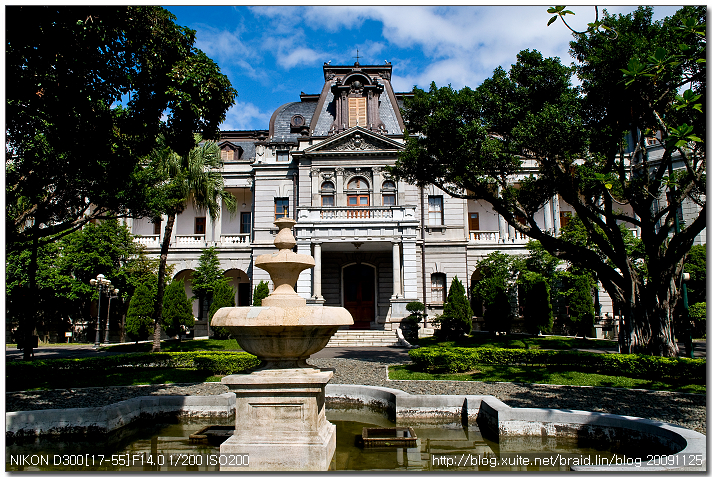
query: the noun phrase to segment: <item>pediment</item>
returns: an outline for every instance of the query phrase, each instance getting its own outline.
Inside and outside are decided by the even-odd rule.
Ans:
[[[400,143],[357,126],[343,132],[320,143],[310,147],[303,152],[306,154],[334,154],[355,153],[359,154],[368,153],[393,153],[401,150],[405,147]]]

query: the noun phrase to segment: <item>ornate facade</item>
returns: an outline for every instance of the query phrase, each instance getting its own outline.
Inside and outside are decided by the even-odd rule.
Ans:
[[[434,187],[421,188],[391,179],[385,167],[394,163],[404,143],[404,124],[399,110],[409,93],[395,93],[390,82],[393,65],[355,65],[345,66],[323,65],[324,85],[320,94],[301,94],[300,101],[284,104],[273,113],[268,130],[246,131],[224,131],[220,141],[226,186],[237,199],[238,209],[234,215],[224,211],[219,220],[212,222],[206,212],[189,208],[177,218],[168,261],[175,265],[176,278],[186,278],[186,292],[191,296],[190,278],[204,247],[217,246],[221,265],[236,291],[237,306],[251,305],[251,292],[260,280],[270,281],[267,273],[253,266],[256,255],[274,252],[275,219],[286,215],[296,219],[297,252],[314,256],[317,267],[300,274],[296,291],[314,305],[344,306],[353,313],[356,328],[391,329],[406,315],[405,304],[417,300],[426,304],[429,316],[440,313],[450,284],[456,275],[467,288],[478,275],[477,262],[496,249],[506,253],[525,253],[526,237],[521,237],[488,204],[454,198]],[[572,215],[572,208],[555,197],[539,213],[540,223],[556,234]],[[145,219],[132,221],[132,231],[151,253],[158,252],[163,229]],[[194,305],[197,336],[207,334],[207,320],[197,301]],[[613,312],[609,299],[600,296],[601,314]]]

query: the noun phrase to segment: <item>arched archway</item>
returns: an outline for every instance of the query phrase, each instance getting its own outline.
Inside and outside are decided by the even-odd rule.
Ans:
[[[224,272],[224,276],[230,279],[228,283],[236,291],[235,296],[235,302],[236,306],[249,306],[252,304],[251,299],[251,283],[247,274],[243,271],[239,269],[230,269]]]
[[[376,291],[376,267],[369,264],[357,263],[344,266],[342,270],[343,282],[343,305],[351,314],[354,320],[353,329],[369,329],[372,323],[375,319],[375,309],[377,300]]]
[[[475,285],[482,279],[482,275],[480,270],[478,267],[471,276],[470,285],[470,301],[471,309],[473,310],[474,316],[482,317],[484,314],[484,303],[480,300],[475,297],[472,291]]]
[[[189,300],[193,297],[192,280],[194,270],[191,269],[181,270],[181,271],[174,275],[173,280],[183,280],[184,282],[185,293]],[[192,311],[194,317],[199,317],[200,307],[199,300],[192,300]]]

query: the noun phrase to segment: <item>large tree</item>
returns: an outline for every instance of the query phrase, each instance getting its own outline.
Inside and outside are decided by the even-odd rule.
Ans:
[[[164,232],[164,239],[161,245],[158,281],[154,314],[155,327],[154,332],[153,351],[160,351],[160,339],[162,318],[162,310],[167,260],[171,237],[176,218],[191,202],[196,209],[206,210],[213,221],[217,220],[223,207],[233,213],[236,209],[236,198],[224,188],[224,181],[221,171],[222,163],[220,157],[220,150],[216,143],[211,141],[201,142],[199,137],[195,138],[196,143],[201,143],[182,156],[177,153],[160,137],[155,148],[148,157],[147,170],[162,178],[162,185],[157,190],[157,198],[153,205],[153,212],[157,221],[162,214],[167,216]]]
[[[679,295],[682,263],[694,240],[706,226],[704,120],[705,81],[703,28],[705,8],[686,8],[660,23],[651,23],[651,9],[643,8],[628,16],[602,17],[611,34],[589,31],[576,35],[571,50],[581,64],[575,70],[582,82],[580,89],[570,84],[574,69],[562,65],[557,57],[545,59],[536,51],[522,51],[508,73],[500,67],[475,90],[431,87],[428,92],[416,88],[413,99],[405,104],[404,117],[407,126],[406,145],[394,170],[395,176],[420,185],[434,184],[455,197],[487,201],[514,229],[540,242],[553,255],[596,273],[596,277],[624,313],[624,327],[620,342],[622,351],[677,356],[671,313]],[[586,243],[573,242],[553,234],[536,221],[534,216],[556,194],[573,207],[586,232]],[[677,231],[674,222],[683,200],[698,204],[699,213]],[[644,267],[631,255],[630,234],[620,224],[640,229]],[[661,140],[659,154],[648,155],[646,138],[654,137],[656,131]],[[628,154],[626,136],[633,131]]]
[[[193,133],[199,131],[206,137],[215,137],[227,109],[233,104],[236,93],[214,62],[194,46],[195,32],[174,24],[175,17],[163,8],[138,6],[11,6],[6,9],[5,85],[6,89],[6,231],[7,249],[32,249],[28,273],[29,295],[36,293],[37,252],[42,244],[81,227],[90,220],[109,212],[140,215],[146,211],[144,194],[154,191],[145,182],[152,177],[143,175],[138,160],[154,147],[156,136],[161,132],[166,135],[168,144],[183,155],[194,146]],[[29,339],[36,317],[35,300],[30,299],[25,318],[25,333]]]

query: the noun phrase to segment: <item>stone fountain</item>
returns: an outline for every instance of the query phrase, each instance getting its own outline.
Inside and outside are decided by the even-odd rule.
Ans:
[[[259,256],[255,260],[255,265],[269,273],[274,285],[274,291],[264,299],[260,307],[220,308],[212,318],[211,325],[228,328],[243,349],[261,359],[262,365],[249,374],[237,374],[224,377],[221,381],[236,394],[236,423],[234,435],[220,446],[220,454],[249,454],[249,467],[220,468],[226,470],[312,471],[328,469],[336,447],[335,426],[325,418],[325,386],[333,375],[332,371],[320,369],[306,364],[307,357],[325,347],[331,337],[341,326],[354,324],[350,313],[343,307],[309,306],[294,290],[299,274],[316,264],[311,256],[294,253],[291,249],[297,244],[291,230],[296,221],[284,217],[275,221],[279,231],[274,241],[278,252]]]

